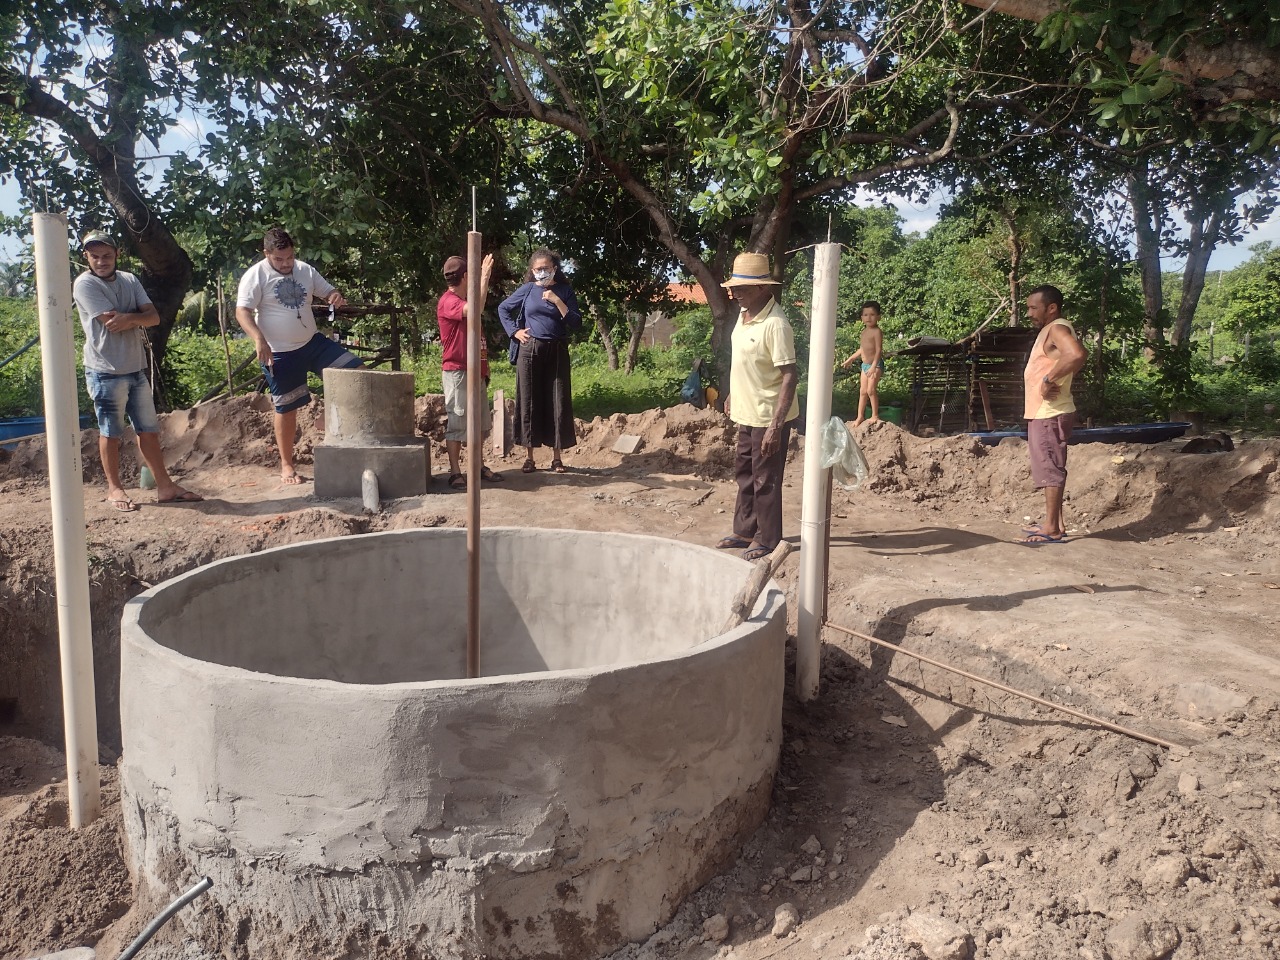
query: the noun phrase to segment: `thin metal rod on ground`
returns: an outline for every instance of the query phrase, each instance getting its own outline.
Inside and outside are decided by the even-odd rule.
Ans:
[[[120,955],[119,960],[131,960],[138,952],[159,930],[167,921],[190,902],[214,886],[212,880],[206,876],[199,881],[176,899],[159,914]]]
[[[749,578],[731,602],[731,612],[720,632],[726,633],[743,623],[750,614],[759,595],[768,581],[781,566],[792,549],[792,543],[782,540],[764,562],[757,562]]]
[[[845,634],[911,657],[941,669],[1002,691],[1132,738],[1169,749],[1182,749],[1180,745],[1142,732],[1111,723],[1095,716],[1044,699],[993,680],[975,674],[885,641],[827,621],[824,625]]]

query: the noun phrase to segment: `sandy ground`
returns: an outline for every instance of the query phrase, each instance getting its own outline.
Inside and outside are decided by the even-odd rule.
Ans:
[[[786,703],[784,757],[769,818],[738,856],[647,942],[620,950],[616,960],[663,958],[1080,958],[1132,960],[1277,956],[1280,943],[1280,442],[1242,441],[1231,454],[1180,455],[1180,444],[1073,447],[1067,516],[1075,535],[1069,544],[1030,548],[1010,542],[1038,509],[1018,440],[987,449],[965,438],[920,440],[882,423],[856,431],[871,467],[870,481],[857,493],[835,492],[829,620],[1181,745],[1171,752],[1111,733],[828,630],[818,700]],[[0,463],[0,848],[0,959],[89,944],[112,958],[148,918],[134,910],[121,846],[113,683],[120,606],[144,587],[209,560],[297,540],[464,521],[465,496],[446,488],[437,443],[433,492],[367,517],[355,501],[316,501],[307,487],[284,487],[275,480],[269,416],[256,401],[244,398],[166,417],[164,444],[181,480],[210,499],[192,507],[144,505],[137,514],[114,514],[91,486],[86,497],[105,776],[105,817],[86,831],[68,831],[60,740],[49,504],[40,443],[27,444]],[[710,545],[728,531],[733,501],[731,430],[720,415],[683,407],[585,424],[567,475],[519,474],[517,457],[495,462],[508,481],[482,491],[484,523],[644,532]],[[787,531],[799,532],[801,440],[788,467]],[[202,958],[170,924],[148,956]],[[420,428],[439,437],[439,401],[420,401]],[[623,458],[609,450],[622,431],[644,437],[640,452]],[[778,577],[793,600],[799,560],[791,558]],[[307,414],[300,452],[305,462],[316,427]],[[86,458],[86,479],[99,484],[94,458]],[[221,956],[242,957],[238,944],[225,944]]]

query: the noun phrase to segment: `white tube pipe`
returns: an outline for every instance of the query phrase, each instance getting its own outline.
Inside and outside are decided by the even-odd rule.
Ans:
[[[69,805],[71,828],[80,828],[97,819],[101,812],[95,691],[78,403],[67,221],[64,215],[34,214],[35,257],[52,516]]]
[[[801,701],[811,700],[819,692],[821,653],[821,625],[829,516],[827,500],[827,471],[821,467],[821,430],[831,415],[835,341],[835,325],[840,259],[840,244],[827,242],[816,246],[809,356],[801,535],[801,565],[798,585],[797,658],[795,693]]]
[[[361,484],[363,507],[368,513],[380,513],[380,494],[378,477],[374,470],[367,468],[363,470]]]

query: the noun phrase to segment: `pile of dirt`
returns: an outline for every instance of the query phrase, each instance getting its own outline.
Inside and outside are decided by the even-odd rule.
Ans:
[[[866,424],[853,431],[872,469],[860,491],[837,493],[830,562],[830,621],[1186,745],[1175,752],[1156,750],[827,631],[820,697],[806,705],[787,699],[782,763],[768,820],[724,871],[684,902],[672,922],[614,960],[752,960],[854,957],[860,960],[1206,960],[1275,957],[1280,950],[1280,679],[1275,647],[1280,576],[1280,442],[1245,440],[1227,453],[1184,455],[1181,444],[1072,446],[1066,518],[1078,533],[1068,545],[1030,548],[1011,543],[1022,515],[1038,516],[1044,499],[1031,488],[1023,441],[985,447],[966,437],[917,439],[890,424]],[[168,457],[208,502],[120,516],[87,499],[101,728],[108,744],[120,606],[145,586],[212,559],[318,537],[465,522],[465,500],[436,480],[432,494],[366,516],[357,502],[317,502],[306,488],[279,486],[269,406],[249,396],[163,417]],[[507,482],[483,489],[485,523],[645,532],[710,545],[728,530],[735,429],[722,414],[685,406],[581,422],[568,475],[522,474],[506,459]],[[75,835],[65,828],[64,766],[57,751],[16,737],[0,737],[0,958],[96,942],[112,956],[157,905],[131,904],[120,849],[120,809],[109,767],[104,820]],[[0,467],[0,725],[8,689],[47,704],[48,743],[57,743],[56,613],[42,442],[30,442]],[[443,401],[429,396],[416,401],[418,428],[442,455]],[[155,960],[212,960],[180,941],[177,922],[146,953]],[[799,530],[800,444],[786,474],[787,533]],[[321,435],[319,404],[304,412],[300,462]],[[778,573],[795,619],[796,563]],[[623,433],[641,438],[635,454],[612,450]],[[243,946],[229,936],[220,954],[245,960]],[[335,943],[326,956],[356,955]]]
[[[1085,533],[1124,528],[1137,537],[1153,537],[1195,526],[1234,526],[1250,520],[1270,523],[1280,516],[1280,440],[1244,440],[1231,452],[1197,455],[1180,452],[1186,441],[1158,444],[1081,444],[1070,447],[1066,493],[1067,519]],[[870,467],[866,490],[880,497],[912,501],[933,509],[948,510],[963,504],[988,505],[997,512],[1008,512],[1017,506],[1010,492],[1030,490],[1026,442],[1012,437],[990,447],[972,437],[918,438],[889,423],[867,424],[853,431]]]
[[[160,415],[161,441],[165,451],[166,465],[175,476],[194,469],[213,469],[229,465],[251,465],[274,466],[279,462],[274,436],[272,406],[266,394],[252,394],[217,400],[193,408]],[[37,438],[20,444],[0,466],[0,481],[41,478],[47,475],[48,465],[44,438]],[[323,404],[314,403],[299,410],[300,437],[295,452],[298,463],[310,463],[312,447],[323,437]],[[98,431],[91,429],[82,433],[81,448],[85,483],[99,483],[103,477],[98,452]],[[136,482],[141,464],[135,443],[127,442],[121,448],[121,476],[127,487]]]
[[[128,911],[133,899],[130,878],[124,862],[118,784],[114,768],[103,767],[102,817],[83,829],[69,829],[64,759],[60,753],[35,741],[0,736],[0,865],[0,957],[20,958],[60,949],[67,944],[93,944]]]

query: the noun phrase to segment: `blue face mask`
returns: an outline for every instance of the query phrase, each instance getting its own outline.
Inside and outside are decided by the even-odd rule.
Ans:
[[[553,270],[543,269],[533,270],[534,281],[543,282],[552,278],[554,274]]]

